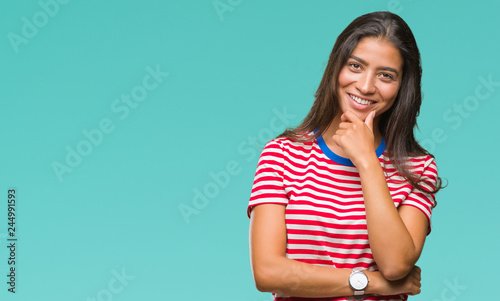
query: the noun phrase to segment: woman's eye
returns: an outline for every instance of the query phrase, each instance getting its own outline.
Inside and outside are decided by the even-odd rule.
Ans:
[[[382,72],[381,77],[385,79],[394,80],[394,76],[388,73],[383,73]]]
[[[352,62],[348,64],[349,66],[350,67],[355,70],[358,70],[362,67],[357,63],[352,63]]]

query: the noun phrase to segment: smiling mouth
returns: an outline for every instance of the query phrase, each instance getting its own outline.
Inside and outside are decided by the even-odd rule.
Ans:
[[[375,101],[372,101],[364,99],[358,97],[348,93],[348,95],[349,95],[351,99],[353,99],[356,103],[364,105],[370,105],[375,103]]]

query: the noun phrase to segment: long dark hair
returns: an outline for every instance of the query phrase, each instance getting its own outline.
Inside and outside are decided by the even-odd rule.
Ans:
[[[368,37],[374,37],[388,40],[399,50],[404,62],[402,80],[397,97],[390,109],[385,112],[380,116],[379,129],[386,142],[386,150],[398,173],[404,177],[414,188],[426,192],[435,193],[442,188],[442,182],[438,176],[438,183],[424,183],[434,189],[425,189],[421,180],[411,173],[406,165],[408,158],[413,156],[430,155],[416,140],[413,132],[420,109],[422,99],[421,90],[421,79],[422,71],[419,50],[412,32],[404,20],[397,15],[389,12],[374,12],[357,17],[338,37],[329,58],[328,63],[318,89],[315,94],[315,100],[309,113],[300,125],[292,130],[288,129],[277,137],[285,137],[293,140],[306,142],[314,140],[325,132],[338,112],[339,104],[337,95],[338,79],[340,71],[361,39]],[[314,136],[305,134],[313,132],[316,128],[317,130]]]

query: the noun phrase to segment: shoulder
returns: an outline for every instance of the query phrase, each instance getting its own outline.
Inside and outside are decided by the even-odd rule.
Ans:
[[[407,164],[409,168],[412,172],[413,173],[421,175],[425,173],[434,173],[437,177],[437,166],[434,157],[430,155],[426,154],[425,155],[410,157],[407,162]]]
[[[433,156],[426,154],[421,155],[410,156],[400,161],[400,165],[415,175],[422,175],[426,170],[434,171],[437,175],[437,168],[435,160]],[[394,168],[395,161],[385,152],[384,152],[381,158],[385,164],[391,166],[389,167]]]
[[[410,162],[408,169],[415,175],[420,187],[423,191],[428,192],[435,191],[436,187],[440,186],[440,179],[438,175],[438,169],[434,157],[430,155],[423,155],[416,157],[412,157],[409,162]]]
[[[410,156],[400,162],[398,168],[402,168],[411,174],[414,179],[418,182],[422,182],[427,183],[434,185],[439,181],[438,173],[438,169],[434,157],[428,154],[424,154],[420,155]],[[384,165],[385,170],[390,174],[389,178],[394,179],[401,180],[405,180],[402,174],[397,169],[396,162],[389,156],[385,152],[381,158]]]

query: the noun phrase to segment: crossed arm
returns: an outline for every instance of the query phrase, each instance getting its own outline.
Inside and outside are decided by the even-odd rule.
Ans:
[[[254,207],[251,213],[250,230],[250,245],[251,265],[257,289],[263,292],[272,292],[287,296],[316,298],[354,295],[348,283],[348,278],[351,273],[351,269],[340,269],[309,264],[290,259],[285,257],[286,249],[285,206],[277,204],[264,204]],[[394,295],[405,293],[412,295],[420,294],[420,269],[413,265],[400,280],[390,281],[379,271],[365,271],[370,281],[364,294]],[[406,206],[411,211],[419,211],[412,207]]]

